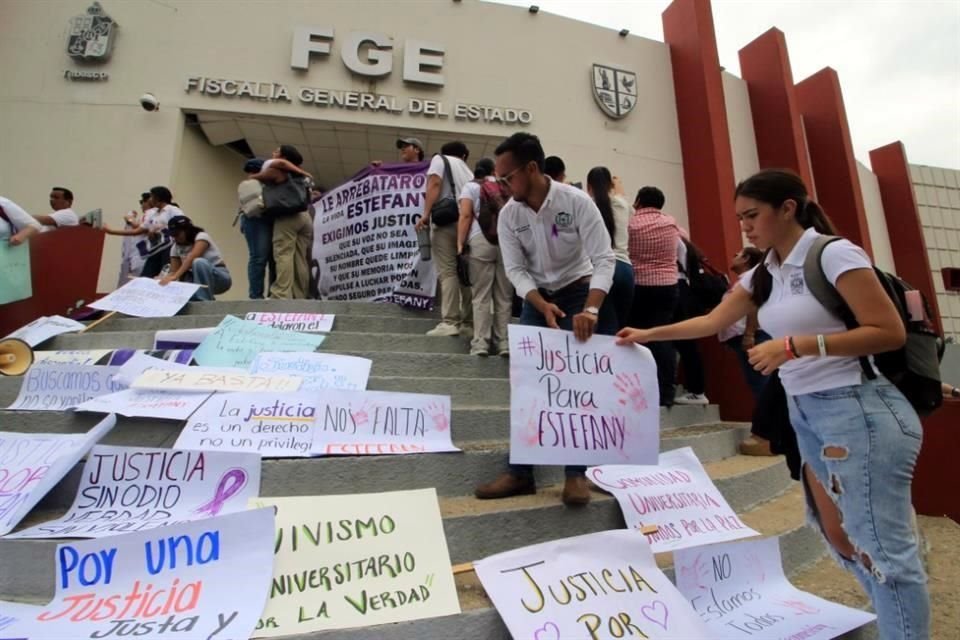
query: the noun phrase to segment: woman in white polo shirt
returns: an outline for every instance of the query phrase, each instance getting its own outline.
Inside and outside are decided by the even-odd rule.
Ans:
[[[168,224],[169,233],[174,242],[170,252],[170,273],[161,279],[160,284],[165,285],[171,282],[182,280],[202,285],[193,297],[194,300],[208,301],[214,300],[216,295],[224,293],[232,287],[232,279],[219,250],[209,234],[201,228],[195,226],[188,217],[180,215],[172,217]]]
[[[873,271],[869,258],[860,248],[843,239],[827,245],[822,254],[823,271],[851,309],[859,326],[850,330],[815,299],[805,285],[803,267],[806,254],[819,233],[832,234],[834,229],[820,207],[809,198],[802,180],[791,172],[767,169],[739,184],[736,191],[736,213],[749,242],[767,251],[764,262],[742,276],[734,290],[708,315],[648,330],[625,329],[619,334],[621,344],[707,337],[758,308],[760,325],[774,338],[749,350],[750,363],[765,375],[779,369],[802,459],[809,515],[827,539],[841,565],[857,577],[873,603],[882,640],[928,639],[929,635],[929,599],[915,531],[912,522],[911,481],[923,434],[918,416],[903,395],[881,375],[870,381],[863,375],[859,358],[900,348],[905,343],[905,329],[901,319]]]

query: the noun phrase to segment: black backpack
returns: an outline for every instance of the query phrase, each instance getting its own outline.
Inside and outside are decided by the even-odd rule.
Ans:
[[[939,366],[945,344],[941,336],[936,333],[930,320],[932,314],[928,301],[920,294],[924,309],[924,319],[912,320],[907,305],[907,292],[915,290],[912,286],[895,276],[874,267],[874,271],[887,294],[893,302],[906,328],[906,343],[901,349],[873,355],[877,369],[901,391],[919,415],[929,415],[942,404],[942,396]],[[823,271],[821,260],[823,251],[827,245],[842,238],[834,236],[819,235],[815,240],[808,253],[804,263],[804,277],[808,290],[826,309],[844,322],[849,330],[859,326],[854,315],[836,289],[829,281]],[[865,376],[871,380],[877,378],[866,357],[861,357],[860,362]]]
[[[708,313],[719,304],[729,287],[729,281],[726,275],[712,266],[703,254],[695,245],[684,238],[681,238],[687,249],[686,265],[679,265],[687,277],[688,282],[695,309],[699,316]]]

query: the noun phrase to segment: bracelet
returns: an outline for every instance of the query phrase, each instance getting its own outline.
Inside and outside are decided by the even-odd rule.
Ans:
[[[800,355],[795,345],[794,339],[792,336],[788,337],[790,350],[794,358],[799,358]]]
[[[825,337],[823,334],[819,334],[816,336],[818,348],[820,358],[821,357],[827,357],[827,351]]]
[[[791,341],[791,337],[784,337],[784,350],[787,356],[788,361],[797,357],[795,353],[792,348]]]

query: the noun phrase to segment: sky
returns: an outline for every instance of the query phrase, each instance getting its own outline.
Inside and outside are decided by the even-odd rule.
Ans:
[[[713,0],[712,4],[720,64],[739,77],[738,50],[774,25],[785,33],[795,83],[830,65],[839,75],[856,158],[869,167],[869,151],[899,139],[904,143],[910,163],[960,169],[960,0]],[[540,10],[608,27],[663,42],[661,14],[671,0],[488,0],[521,6],[538,5]]]

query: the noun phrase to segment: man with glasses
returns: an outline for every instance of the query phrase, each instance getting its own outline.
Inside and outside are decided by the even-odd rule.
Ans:
[[[522,131],[505,140],[496,149],[496,175],[513,197],[501,210],[498,219],[498,237],[507,274],[517,293],[524,300],[520,324],[572,330],[578,340],[585,341],[595,333],[614,335],[617,327],[612,306],[604,303],[613,279],[615,259],[609,236],[597,207],[587,194],[573,187],[556,182],[544,174],[544,151],[537,136]],[[537,492],[531,465],[510,465],[509,470],[492,482],[477,487],[475,494],[480,499],[493,499]],[[562,501],[570,506],[589,503],[590,493],[582,466],[567,466]]]

